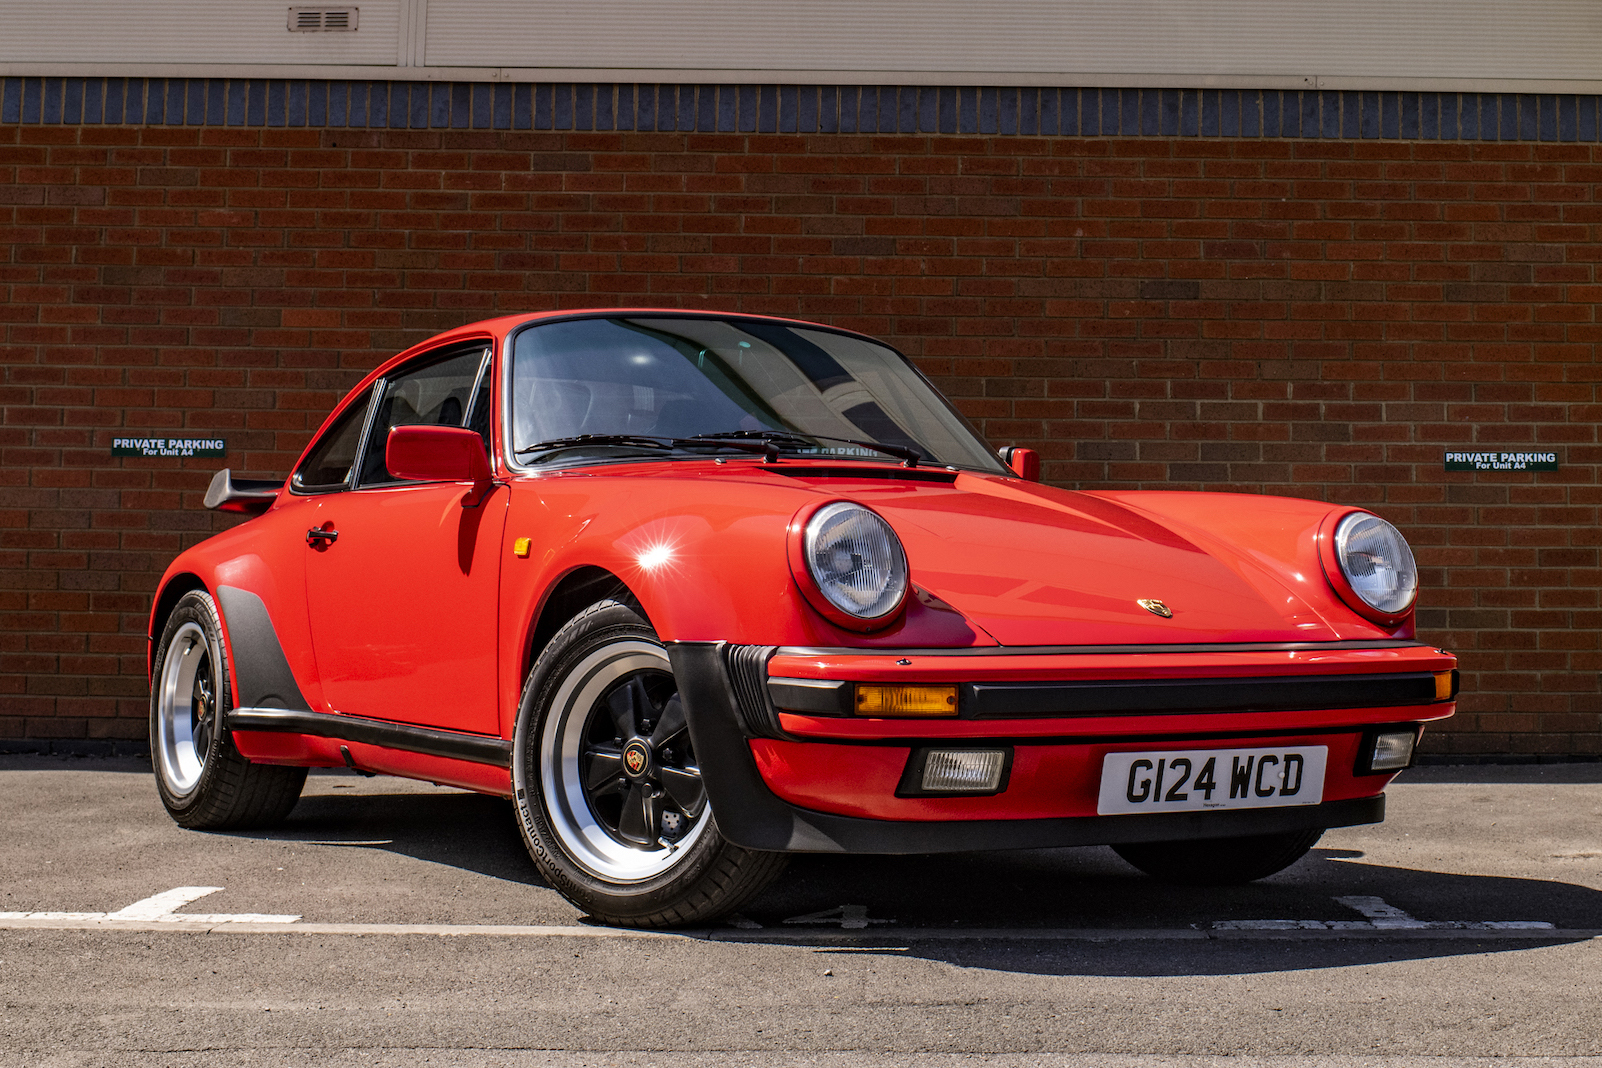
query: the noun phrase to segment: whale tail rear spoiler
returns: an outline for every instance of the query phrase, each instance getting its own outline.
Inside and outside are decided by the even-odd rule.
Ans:
[[[204,506],[210,509],[254,515],[264,512],[271,506],[283,486],[283,481],[238,478],[233,476],[230,469],[224,468],[214,476],[204,496]]]

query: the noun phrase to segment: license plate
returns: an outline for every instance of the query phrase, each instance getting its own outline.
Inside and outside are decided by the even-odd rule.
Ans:
[[[1172,812],[1311,805],[1321,803],[1328,749],[1324,746],[1288,747],[1107,753],[1104,759],[1097,812],[1101,814]]]

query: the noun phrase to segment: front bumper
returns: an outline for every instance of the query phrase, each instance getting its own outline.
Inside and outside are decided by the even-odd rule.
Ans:
[[[922,853],[1085,845],[1262,834],[1382,821],[1387,774],[1359,775],[1354,757],[1364,733],[1378,723],[1415,724],[1451,715],[1453,702],[1434,699],[1432,675],[1453,670],[1451,655],[1410,641],[1078,650],[919,650],[904,654],[854,650],[790,650],[684,641],[668,646],[698,761],[722,834],[746,848],[801,852]],[[1102,756],[1114,751],[1243,744],[1322,744],[1330,747],[1329,771],[1321,804],[1293,807],[1111,816],[1095,814]],[[897,797],[895,786],[914,748],[937,743],[1008,745],[1020,756],[1004,792],[988,797]],[[884,681],[959,682],[964,696],[960,716],[941,720],[861,718],[829,710],[828,688],[769,681]],[[781,710],[772,698],[789,692],[814,695],[809,711]]]

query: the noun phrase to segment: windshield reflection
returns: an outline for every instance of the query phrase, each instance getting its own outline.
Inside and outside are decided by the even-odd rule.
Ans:
[[[618,437],[681,439],[722,435],[771,438],[788,454],[896,462],[897,455],[914,455],[921,462],[1006,473],[997,458],[961,416],[894,351],[870,340],[823,329],[752,319],[678,316],[633,316],[578,319],[533,325],[514,336],[511,376],[511,432],[514,453],[527,460],[540,460],[539,443],[564,442],[561,459],[572,460],[574,451],[617,456],[620,451],[638,459],[665,452],[643,440],[631,445]],[[572,445],[585,437],[613,440]]]

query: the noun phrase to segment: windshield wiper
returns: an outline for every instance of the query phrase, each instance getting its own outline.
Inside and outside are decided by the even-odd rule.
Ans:
[[[916,467],[923,455],[918,450],[902,446],[802,432],[771,430],[741,430],[695,435],[690,441],[714,441],[722,439],[740,439],[761,441],[777,445],[787,444],[795,446],[811,445],[817,442],[838,442],[872,450],[901,459],[910,468]]]
[[[514,455],[521,456],[536,452],[599,445],[625,445],[664,449],[672,448],[671,439],[625,434],[584,434],[572,437],[554,439],[533,444],[516,450]]]
[[[687,438],[649,435],[612,434],[587,434],[573,437],[553,439],[517,449],[515,455],[519,456],[544,451],[554,451],[591,446],[633,446],[669,450],[690,447],[705,447],[724,448],[765,454],[770,462],[776,460],[779,452],[778,444],[767,441],[743,440],[721,440],[722,435],[700,436]],[[812,443],[799,437],[794,439],[794,444],[804,446]]]
[[[533,453],[594,446],[631,446],[664,450],[700,446],[724,447],[750,452],[761,452],[769,463],[776,462],[783,446],[798,448],[814,447],[818,442],[838,442],[872,450],[903,460],[907,468],[916,467],[922,456],[919,451],[901,446],[800,432],[766,429],[762,430],[741,430],[700,434],[689,437],[677,437],[625,434],[587,434],[539,442],[516,450],[519,457]]]

